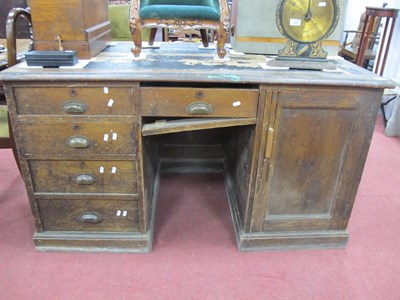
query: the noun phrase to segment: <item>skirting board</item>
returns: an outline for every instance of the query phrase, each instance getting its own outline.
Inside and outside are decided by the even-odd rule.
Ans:
[[[85,233],[63,232],[51,232],[35,233],[33,238],[37,252],[84,252],[119,253],[149,253],[151,250],[152,231],[147,234],[130,234],[112,233],[108,234],[100,233]]]

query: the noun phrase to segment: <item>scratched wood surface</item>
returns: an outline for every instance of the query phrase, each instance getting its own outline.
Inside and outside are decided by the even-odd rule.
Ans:
[[[261,55],[231,55],[228,61],[214,60],[215,50],[200,50],[197,44],[166,43],[155,49],[143,49],[147,59],[134,60],[130,50],[132,43],[120,43],[109,47],[86,64],[73,68],[47,69],[15,66],[0,74],[4,81],[11,119],[17,142],[21,165],[36,226],[34,241],[38,250],[72,251],[147,252],[151,250],[160,170],[171,172],[218,171],[224,173],[238,243],[240,250],[256,250],[345,247],[348,237],[347,226],[356,195],[384,88],[391,86],[387,81],[345,61],[332,61],[338,70],[332,72],[301,70],[272,70],[263,68],[267,58]]]
[[[0,74],[0,80],[19,80],[22,75],[26,81],[39,80],[53,80],[56,75],[58,80],[73,80],[84,76],[86,81],[97,81],[101,80],[114,81],[139,81],[144,83],[150,81],[175,81],[192,83],[197,82],[209,83],[254,84],[283,84],[320,85],[383,88],[389,85],[387,81],[366,70],[360,68],[344,60],[333,60],[332,63],[338,68],[334,72],[299,70],[286,70],[264,69],[268,57],[261,55],[236,55],[228,54],[229,60],[215,60],[216,53],[214,49],[199,49],[200,43],[161,43],[159,48],[151,49],[142,49],[146,59],[135,60],[130,50],[134,44],[130,42],[122,42],[111,44],[83,67],[74,67],[58,69],[48,69],[21,67],[11,68]]]

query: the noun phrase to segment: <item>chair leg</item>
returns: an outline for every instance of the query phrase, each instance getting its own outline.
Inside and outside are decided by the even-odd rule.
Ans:
[[[230,23],[230,17],[229,8],[227,4],[227,1],[221,0],[219,0],[221,16],[219,22],[218,30],[217,31],[217,53],[219,58],[222,59],[226,56],[225,44],[228,38]]]
[[[391,98],[385,102],[381,103],[380,107],[381,109],[382,116],[384,124],[384,127],[386,127],[388,121],[386,115],[385,106],[389,104],[391,102],[396,99],[397,96],[395,96]]]
[[[131,49],[131,51],[135,57],[139,57],[141,52],[142,47],[142,43],[141,30],[137,28],[135,30],[131,32],[133,42],[135,46],[135,47]]]
[[[200,31],[202,42],[204,47],[208,47],[209,45],[208,41],[207,30],[205,29],[200,29]]]
[[[167,28],[163,28],[162,31],[162,41],[165,42],[169,42],[169,29]]]
[[[217,44],[217,53],[219,58],[222,59],[225,57],[226,53],[225,45],[227,38],[227,34],[223,27],[223,23],[222,25],[220,25],[218,29]]]
[[[155,37],[157,32],[157,28],[151,28],[149,37],[149,41],[148,42],[149,46],[152,46],[154,43]]]
[[[132,40],[133,42],[135,47],[131,49],[131,51],[135,57],[139,57],[141,52],[142,46],[142,40],[141,23],[138,11],[139,4],[138,6],[137,0],[132,0],[130,6],[129,28],[130,28]]]

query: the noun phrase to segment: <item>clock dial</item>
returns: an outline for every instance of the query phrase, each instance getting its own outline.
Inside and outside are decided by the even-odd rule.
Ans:
[[[337,23],[338,11],[337,2],[333,0],[282,0],[277,12],[279,20],[278,27],[282,34],[291,39],[300,43],[313,43],[329,36],[333,31]]]

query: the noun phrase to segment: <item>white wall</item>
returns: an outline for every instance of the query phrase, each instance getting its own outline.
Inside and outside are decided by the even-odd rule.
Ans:
[[[358,26],[360,17],[365,10],[365,6],[372,6],[381,7],[384,2],[388,3],[387,8],[396,8],[400,9],[400,0],[348,0],[343,9],[342,7],[342,13],[344,13],[344,23],[343,30],[356,30]],[[388,78],[400,78],[400,15],[396,23],[395,29],[391,43],[387,60],[384,73],[384,76]]]

